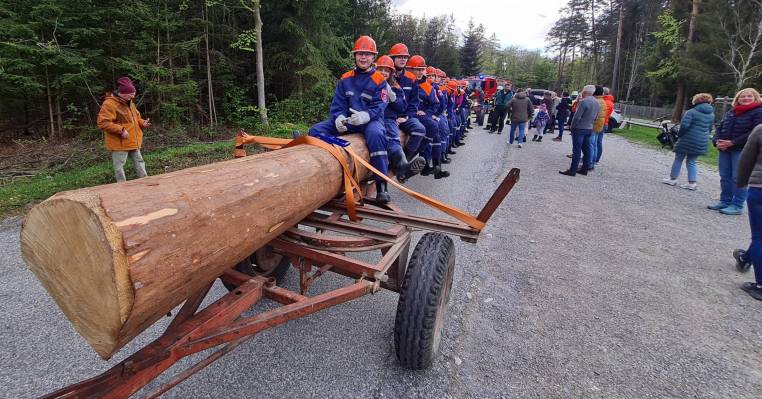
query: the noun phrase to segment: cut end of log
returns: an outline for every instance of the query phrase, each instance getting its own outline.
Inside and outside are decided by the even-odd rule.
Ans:
[[[109,358],[117,348],[116,338],[133,305],[133,294],[120,232],[104,213],[97,195],[84,192],[65,192],[54,196],[32,209],[26,217],[21,234],[21,247],[23,259],[77,330],[104,360]]]

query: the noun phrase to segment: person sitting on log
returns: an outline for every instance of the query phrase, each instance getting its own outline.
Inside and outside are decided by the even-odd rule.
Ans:
[[[438,105],[434,118],[438,124],[440,147],[441,164],[448,164],[452,161],[448,158],[449,138],[449,125],[447,121],[446,112],[448,104],[448,100],[442,82],[443,76],[442,78],[443,72],[436,68],[429,66],[426,71],[429,80],[436,93],[438,101]],[[456,152],[450,152],[453,154]]]
[[[417,113],[420,102],[418,94],[419,90],[418,79],[411,71],[406,69],[407,64],[411,58],[407,46],[402,43],[397,43],[390,48],[389,55],[393,59],[396,72],[396,79],[405,93],[406,109],[403,117],[399,119],[399,128],[408,134],[408,140],[404,148],[407,159],[412,161],[428,147],[430,140],[427,136],[426,129],[419,119]],[[413,63],[422,61],[423,57],[417,56]],[[420,170],[415,170],[411,168],[410,172],[420,173]],[[411,166],[419,166],[416,164],[411,164]]]
[[[404,92],[396,78],[394,61],[388,56],[384,55],[376,61],[376,68],[387,80],[389,96],[389,104],[384,113],[384,125],[386,130],[387,146],[387,150],[391,168],[396,172],[398,181],[404,182],[411,177],[420,172],[425,165],[425,161],[422,157],[418,157],[408,162],[400,140],[400,124],[406,121],[405,113],[407,108],[406,97]]]
[[[436,114],[440,106],[436,91],[426,76],[426,64],[424,58],[416,55],[410,58],[408,62],[408,66],[416,76],[418,80],[419,91],[418,93],[421,103],[417,112],[418,118],[426,129],[427,136],[431,141],[431,145],[425,150],[423,155],[427,162],[426,167],[422,170],[421,175],[425,176],[433,173],[435,178],[438,179],[449,176],[449,172],[441,171],[441,142],[438,121]]]
[[[386,80],[382,74],[376,70],[373,64],[375,58],[378,53],[375,41],[370,36],[362,36],[356,41],[352,51],[355,62],[355,68],[343,74],[337,84],[336,91],[329,110],[329,118],[310,127],[309,134],[313,136],[320,134],[326,134],[335,136],[350,133],[363,133],[369,153],[371,165],[384,174],[388,174],[387,138],[386,140],[383,118],[389,99]],[[380,176],[374,176],[377,191],[376,201],[380,203],[389,203],[390,199],[386,183]]]

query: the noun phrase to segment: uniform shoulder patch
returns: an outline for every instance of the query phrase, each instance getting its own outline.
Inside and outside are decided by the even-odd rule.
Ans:
[[[428,95],[430,94],[433,88],[429,82],[424,82],[419,84],[419,87],[424,90],[425,94]]]
[[[404,74],[404,76],[414,81],[416,81],[417,80],[416,75],[409,71],[405,71]]]
[[[342,80],[356,76],[355,75],[355,71],[353,70],[351,70],[345,73],[341,76],[341,80]]]
[[[376,71],[371,75],[371,79],[373,80],[376,85],[380,85],[386,80],[384,77],[380,72]]]

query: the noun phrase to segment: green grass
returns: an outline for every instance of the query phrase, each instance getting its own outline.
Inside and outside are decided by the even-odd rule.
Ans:
[[[639,143],[660,149],[662,147],[656,138],[659,131],[658,129],[634,125],[630,125],[626,128],[622,129],[616,129],[612,132],[633,142]],[[708,145],[708,149],[707,154],[699,157],[699,162],[715,167],[717,166],[718,158],[718,151],[713,145]],[[665,147],[662,151],[672,151],[666,148]]]
[[[110,159],[109,153],[103,150],[103,161],[77,170],[72,170],[55,173],[41,173],[31,178],[21,179],[7,185],[0,187],[0,217],[15,213],[23,209],[27,205],[41,201],[58,192],[114,182],[113,171]],[[168,148],[145,153],[144,157],[148,174],[154,175],[228,159],[232,159],[233,141],[223,141],[209,144],[201,143],[172,148]],[[131,163],[128,159],[125,170],[129,179],[136,178]]]

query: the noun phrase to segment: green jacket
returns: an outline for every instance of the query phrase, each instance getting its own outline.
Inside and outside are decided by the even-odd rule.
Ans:
[[[503,91],[505,90],[501,90],[496,93],[495,98],[495,106],[507,106],[508,102],[513,98],[513,92],[509,90],[508,92]]]

